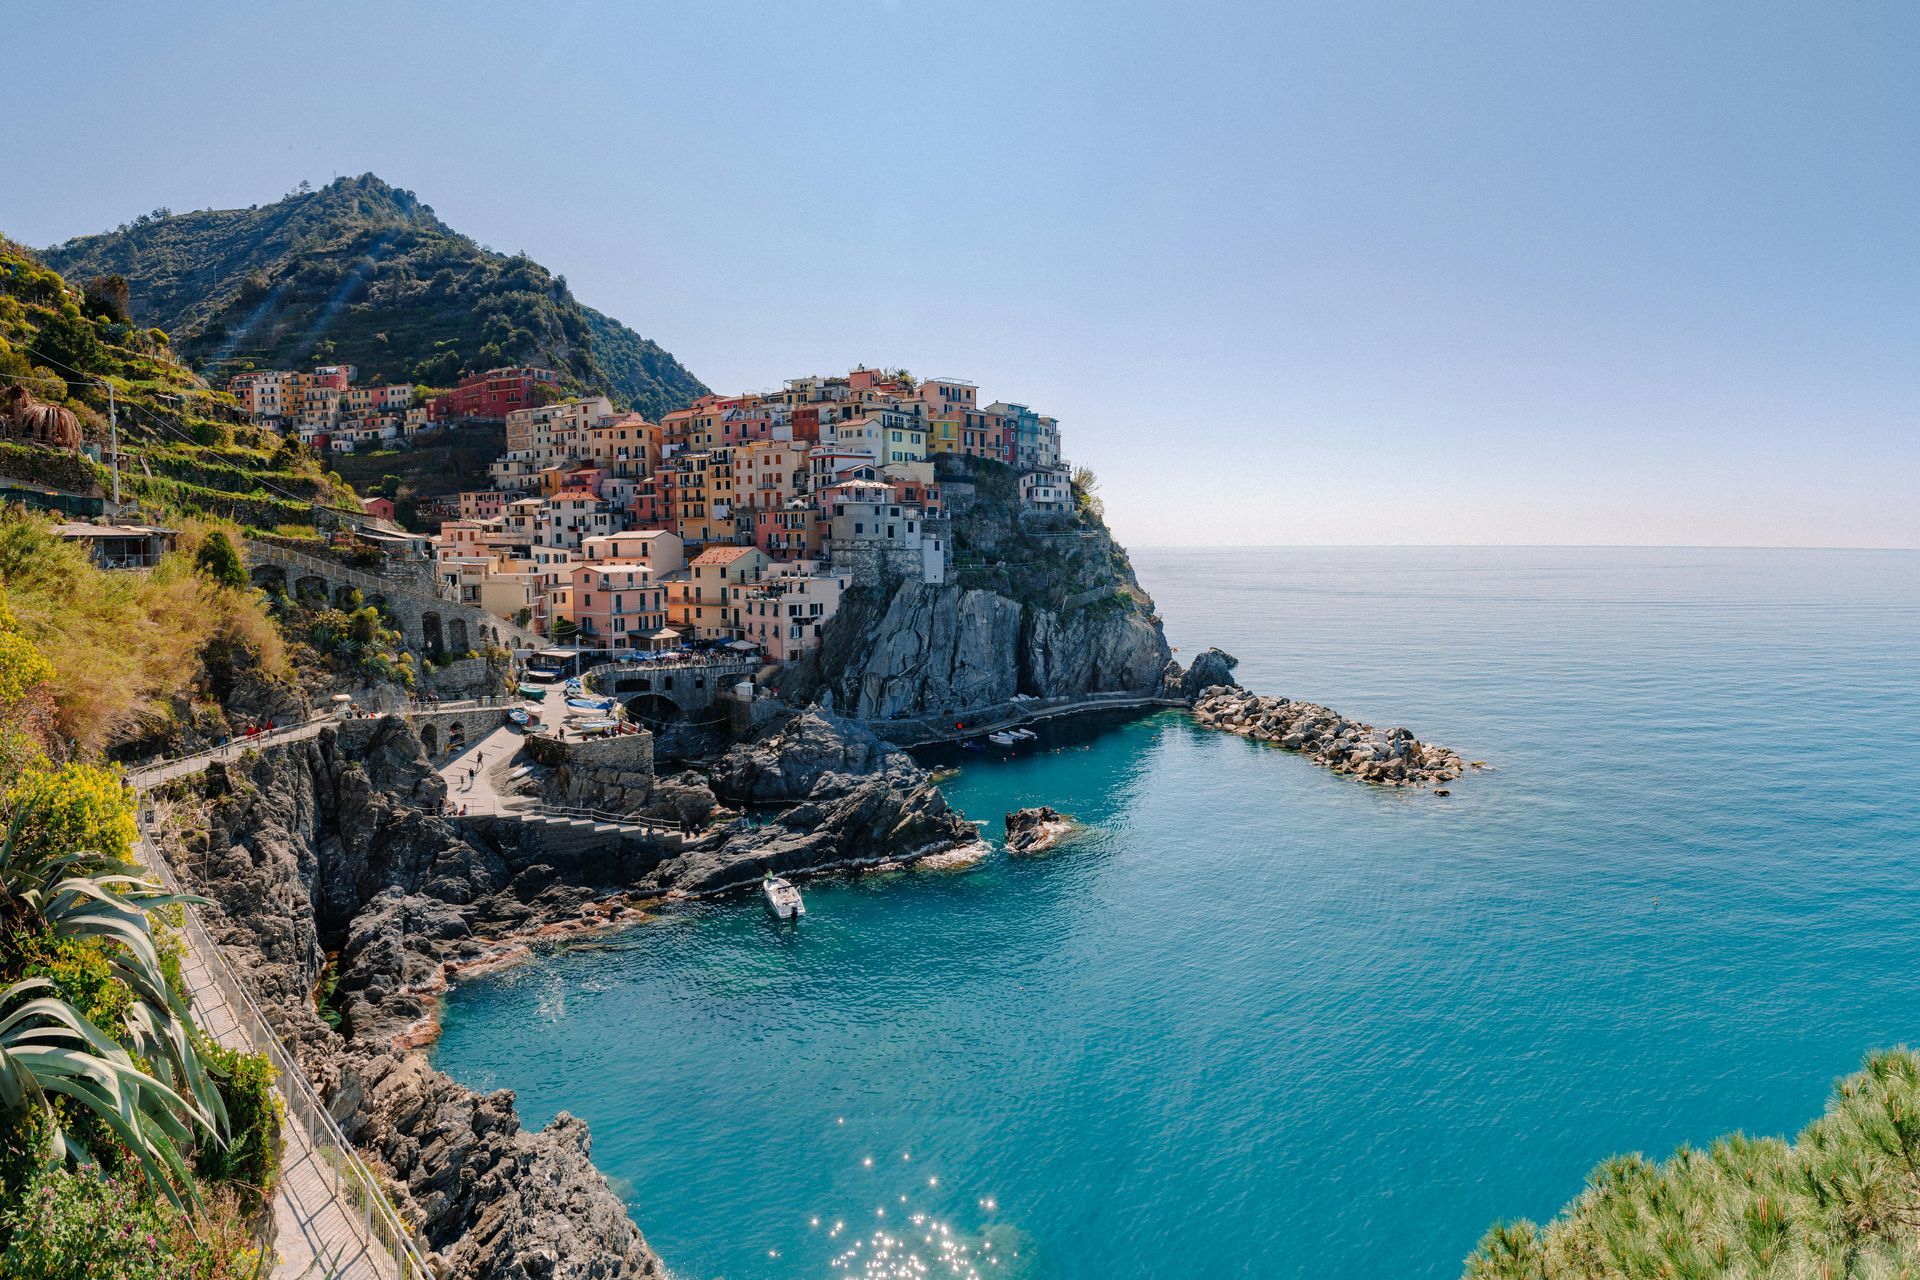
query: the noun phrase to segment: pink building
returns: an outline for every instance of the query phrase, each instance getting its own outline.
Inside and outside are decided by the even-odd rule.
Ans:
[[[648,565],[633,562],[601,561],[573,565],[570,574],[572,615],[581,645],[602,648],[650,649],[656,646],[655,634],[665,629],[665,591]]]

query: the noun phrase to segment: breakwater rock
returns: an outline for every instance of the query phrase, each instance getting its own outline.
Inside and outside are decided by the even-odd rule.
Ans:
[[[1459,778],[1465,767],[1460,755],[1446,748],[1420,742],[1407,729],[1397,727],[1384,730],[1346,718],[1327,707],[1313,703],[1259,695],[1239,687],[1220,685],[1203,690],[1194,703],[1193,714],[1201,724],[1301,752],[1328,768],[1383,786],[1428,786]]]
[[[1048,850],[1077,827],[1076,821],[1050,807],[1043,806],[1023,809],[1005,814],[1007,853],[1018,856],[1031,856]]]

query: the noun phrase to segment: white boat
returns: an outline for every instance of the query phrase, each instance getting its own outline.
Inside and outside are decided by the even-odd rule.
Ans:
[[[795,919],[805,914],[805,907],[799,890],[785,879],[769,875],[763,881],[763,894],[769,910],[779,919]]]
[[[1009,731],[1010,736],[1016,739],[1023,740],[1033,740],[1037,738],[1037,733],[1030,729],[1023,728]]]
[[[1018,740],[1013,734],[1002,732],[997,732],[988,735],[989,741],[1002,746],[1011,746]]]

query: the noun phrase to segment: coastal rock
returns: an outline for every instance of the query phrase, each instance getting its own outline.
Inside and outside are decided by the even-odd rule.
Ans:
[[[406,1216],[417,1223],[447,1276],[491,1280],[622,1280],[666,1274],[619,1201],[591,1164],[587,1126],[563,1111],[539,1133],[521,1129],[511,1090],[482,1095],[431,1069],[422,1054],[410,1053],[351,1058],[330,1107],[347,1137],[391,1177]]]
[[[1017,696],[1044,698],[1115,692],[1157,694],[1170,654],[1157,617],[1127,558],[1091,507],[1044,515],[1022,509],[1014,469],[986,459],[943,458],[936,466],[947,497],[954,565],[947,582],[864,580],[846,594],[814,653],[772,677],[784,696],[798,705],[829,697],[835,709],[867,721],[966,714],[1007,703]]]
[[[1047,806],[1022,809],[1005,815],[1007,853],[1018,856],[1031,856],[1048,850],[1079,825],[1072,819]]]
[[[1370,725],[1348,721],[1332,710],[1317,704],[1255,694],[1236,685],[1215,684],[1200,691],[1192,710],[1198,722],[1306,754],[1325,767],[1383,786],[1428,786],[1458,778],[1465,769],[1460,755],[1446,748],[1420,742],[1402,726],[1380,731]]]
[[[677,822],[705,824],[718,807],[718,799],[705,778],[699,774],[689,771],[656,782],[643,813],[647,816]]]
[[[890,758],[910,764],[908,758],[896,752],[862,724],[835,716],[822,708],[810,707],[772,726],[748,742],[735,745],[708,770],[713,788],[730,800],[758,804],[792,804],[809,797],[822,775],[862,776],[887,767]]]
[[[171,790],[162,803],[162,850],[186,881],[208,897],[207,924],[332,1110],[385,1176],[404,1215],[419,1225],[454,1280],[656,1276],[664,1273],[618,1199],[588,1159],[584,1125],[564,1120],[535,1135],[520,1130],[510,1094],[478,1095],[387,1046],[429,1024],[447,965],[496,950],[492,940],[583,916],[615,881],[635,882],[657,869],[665,851],[626,848],[554,851],[510,820],[457,823],[433,816],[445,791],[404,722],[353,721],[308,739],[250,753]],[[340,1033],[329,1028],[314,1005],[331,950],[338,954],[331,1000],[340,1015]]]
[[[973,825],[950,809],[941,790],[920,770],[853,778],[835,774],[821,774],[811,799],[784,811],[772,823],[730,831],[718,845],[695,846],[662,870],[659,886],[699,893],[754,883],[765,871],[790,872],[911,860],[975,843],[979,837]]]
[[[1168,660],[1162,683],[1162,695],[1193,704],[1205,690],[1217,686],[1238,687],[1231,673],[1237,666],[1237,659],[1216,647],[1209,647],[1194,658],[1190,666],[1183,669],[1177,660]]]

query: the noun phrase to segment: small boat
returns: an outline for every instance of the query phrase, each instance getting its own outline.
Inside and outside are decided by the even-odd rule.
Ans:
[[[614,704],[612,698],[598,699],[571,695],[566,698],[567,705],[577,709],[597,711],[606,711],[611,709]]]
[[[589,731],[602,731],[616,728],[616,722],[611,719],[592,719],[579,722],[575,727],[584,732]]]
[[[1038,734],[1030,729],[1022,728],[1008,731],[1010,737],[1021,740],[1033,740],[1038,738]]]
[[[787,880],[769,874],[763,881],[763,895],[769,910],[779,919],[795,919],[805,914],[805,908],[799,890]]]
[[[530,718],[528,712],[522,708],[514,708],[508,712],[508,719],[517,726],[524,727],[529,723]]]
[[[535,701],[543,701],[547,695],[547,689],[522,683],[518,687],[518,691],[521,697]]]
[[[1012,734],[1004,732],[997,732],[988,735],[988,740],[1000,746],[1012,746],[1019,740]]]

